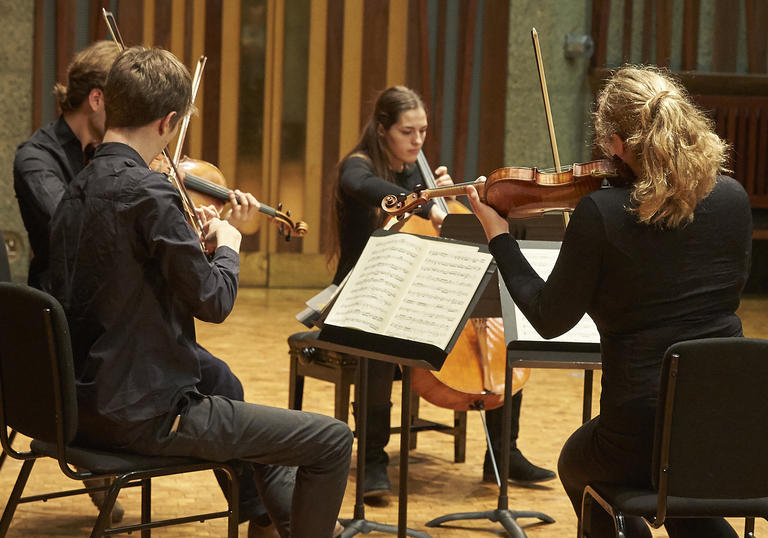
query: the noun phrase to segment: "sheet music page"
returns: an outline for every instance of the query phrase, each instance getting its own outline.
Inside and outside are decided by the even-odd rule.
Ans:
[[[371,236],[348,281],[340,293],[325,323],[331,325],[358,329],[383,335],[432,344],[444,349],[450,341],[492,259],[492,255],[480,251],[477,247],[424,239],[410,234],[399,233],[385,236]]]
[[[492,258],[490,254],[481,252],[475,247],[429,241],[429,245],[421,264],[414,275],[404,297],[395,311],[384,335],[402,338],[432,344],[445,349],[469,305]]]
[[[546,280],[554,267],[559,252],[557,248],[524,248],[520,250],[539,276]],[[582,318],[571,330],[560,336],[549,340],[561,342],[594,343],[600,341],[599,334],[595,325],[591,318],[585,314]],[[545,341],[533,327],[517,306],[514,307],[514,316],[516,332],[515,340],[530,341]],[[501,293],[510,296],[504,284]]]

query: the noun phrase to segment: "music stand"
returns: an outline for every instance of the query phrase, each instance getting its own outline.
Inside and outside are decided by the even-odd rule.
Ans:
[[[374,531],[395,534],[400,538],[408,536],[415,538],[432,538],[427,533],[407,528],[407,511],[408,457],[410,442],[410,430],[408,423],[411,411],[411,365],[432,368],[428,364],[410,359],[392,356],[330,342],[318,339],[312,346],[322,349],[359,356],[358,371],[359,378],[355,388],[357,401],[359,405],[358,419],[356,428],[358,441],[355,504],[352,519],[339,519],[345,528],[339,538],[348,538],[359,534]],[[367,372],[369,359],[382,360],[399,364],[402,372],[401,417],[400,450],[400,468],[397,527],[366,520],[363,494],[365,471],[365,457],[367,422]]]
[[[426,523],[427,527],[436,527],[450,521],[487,519],[491,521],[500,523],[513,538],[525,538],[525,533],[515,521],[519,518],[536,518],[546,523],[554,523],[554,519],[542,512],[530,511],[510,510],[507,492],[508,486],[511,424],[512,376],[513,370],[507,358],[505,370],[505,385],[503,411],[502,442],[499,495],[496,509],[487,511],[454,513],[438,517]],[[440,236],[483,244],[487,242],[482,227],[474,214],[449,214],[444,220]],[[501,311],[498,282],[486,287],[484,294],[473,313],[472,317],[500,317]]]

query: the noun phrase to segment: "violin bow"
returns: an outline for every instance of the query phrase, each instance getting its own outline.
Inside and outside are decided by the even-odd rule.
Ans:
[[[559,173],[561,170],[560,162],[550,104],[547,88],[545,75],[538,36],[536,29],[532,27],[531,34],[535,55],[546,116],[555,167],[555,172]],[[564,227],[568,226],[570,216],[567,211],[563,211]]]
[[[195,210],[195,206],[190,197],[185,187],[181,181],[178,169],[175,163],[170,157],[167,148],[163,148],[162,154],[169,162],[173,173],[169,175],[172,183],[181,195],[183,205],[189,219],[199,238],[201,248],[203,253],[207,255],[207,251],[203,232],[204,228],[201,220]],[[102,14],[106,24],[107,29],[116,45],[122,52],[126,47],[114,16],[112,12],[102,8]],[[196,93],[197,88],[193,86],[193,92]],[[197,75],[198,69],[195,70]],[[188,113],[185,118],[189,117]]]
[[[180,128],[174,155],[174,161],[177,165],[180,158],[191,117],[191,112],[188,112],[184,117]],[[194,105],[202,78],[202,74],[208,58],[202,54],[198,60],[192,82],[192,90],[191,101]]]

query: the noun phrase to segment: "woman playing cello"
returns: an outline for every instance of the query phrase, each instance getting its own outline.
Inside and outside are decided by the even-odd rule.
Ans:
[[[608,156],[617,155],[623,162],[628,181],[618,187],[597,190],[583,197],[573,212],[556,265],[546,282],[536,275],[509,234],[507,220],[481,201],[470,186],[470,201],[485,230],[493,256],[515,302],[540,334],[548,339],[568,331],[586,312],[594,319],[600,334],[603,368],[600,415],[577,430],[566,443],[560,455],[558,473],[578,516],[584,486],[592,481],[649,487],[654,425],[661,362],[666,349],[675,342],[692,339],[742,335],[741,321],[735,313],[748,275],[751,250],[751,212],[746,192],[735,180],[719,174],[725,161],[726,144],[716,136],[704,115],[694,107],[682,88],[665,73],[653,68],[624,67],[616,72],[599,94],[595,116],[596,143]],[[734,530],[722,519],[693,519],[669,519],[665,524],[670,537],[736,537]],[[591,537],[615,536],[612,521],[596,509],[591,520]],[[650,531],[641,518],[628,519],[628,537],[651,537]]]
[[[339,257],[334,283],[339,284],[357,261],[370,235],[384,223],[385,217],[380,209],[381,199],[387,195],[413,190],[417,184],[424,182],[415,164],[425,139],[428,125],[425,107],[421,99],[414,91],[402,86],[385,89],[378,97],[373,114],[366,125],[356,146],[339,164],[334,206],[336,231],[334,254]],[[391,488],[386,469],[388,457],[384,449],[388,443],[390,431],[390,398],[395,365],[380,361],[371,361],[369,367],[368,434],[366,456],[365,498],[371,499],[388,494]],[[554,478],[554,473],[531,464],[516,448],[510,458],[510,477],[514,480],[533,482]],[[436,228],[440,226],[446,213],[432,202],[415,212],[418,217],[428,218]],[[488,412],[492,438],[500,447],[501,409]],[[440,166],[435,172],[437,186],[453,184],[446,167]],[[517,434],[521,395],[515,398],[516,410],[513,414],[513,449]],[[483,475],[493,480],[489,456],[485,455],[489,471]]]

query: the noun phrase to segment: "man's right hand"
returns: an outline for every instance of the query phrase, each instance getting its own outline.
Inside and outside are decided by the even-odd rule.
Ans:
[[[226,246],[232,248],[235,252],[239,252],[242,234],[233,226],[225,220],[214,217],[205,222],[203,228],[207,250],[212,253],[217,248],[221,246]]]

